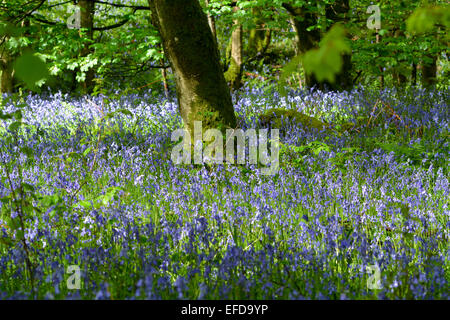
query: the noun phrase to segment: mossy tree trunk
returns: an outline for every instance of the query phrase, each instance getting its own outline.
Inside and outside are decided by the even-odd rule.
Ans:
[[[225,50],[225,56],[223,68],[225,72],[229,67],[231,62],[232,44],[232,39],[230,38],[228,42],[227,46]]]
[[[261,16],[261,8],[253,8],[252,12],[254,16],[254,22],[256,27],[250,30],[248,42],[248,52],[250,56],[254,56],[262,54],[266,51],[270,44],[271,38],[271,30],[265,27],[265,23]]]
[[[243,37],[243,29],[241,24],[238,20],[234,20],[234,28],[232,32],[231,43],[231,55],[230,64],[228,69],[225,73],[225,78],[226,80],[234,90],[240,89],[242,82],[243,47],[242,43]],[[237,12],[238,8],[237,6],[233,7],[234,12]]]
[[[83,47],[81,51],[81,57],[85,57],[89,55],[92,51],[89,47],[93,40],[93,35],[95,4],[95,2],[91,0],[79,0],[78,5],[80,9],[80,27],[83,29],[87,29],[84,34],[85,38],[88,40]],[[93,86],[93,82],[95,71],[91,68],[86,71],[85,80],[81,84],[82,89],[86,93],[92,92]]]
[[[230,93],[222,72],[219,60],[219,53],[208,24],[207,18],[197,0],[149,0],[149,4],[152,11],[152,20],[160,32],[165,53],[174,72],[180,112],[185,126],[193,138],[194,121],[202,121],[202,129],[215,128],[223,130],[236,127],[236,121]]]

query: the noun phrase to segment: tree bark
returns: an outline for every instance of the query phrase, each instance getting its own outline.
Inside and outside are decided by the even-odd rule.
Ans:
[[[434,55],[428,55],[427,57],[432,61],[430,62],[422,62],[422,83],[423,87],[429,88],[435,85],[436,84],[437,64],[437,57]]]
[[[295,36],[295,45],[294,49],[295,51],[295,55],[299,55],[301,53],[299,47],[300,49],[300,44],[299,46],[300,41],[299,34],[298,35],[297,25],[296,25],[294,16],[291,15],[290,18],[290,24],[293,30],[294,30]]]
[[[414,88],[417,84],[417,63],[413,63],[412,66],[411,83],[413,87],[414,85]]]
[[[407,78],[402,72],[398,71],[398,68],[393,70],[393,80],[394,84],[400,87],[404,87],[406,85],[407,79]],[[394,32],[394,37],[397,38],[405,38],[405,33],[401,30],[399,29]],[[398,66],[399,65],[405,62],[403,61],[397,61]],[[399,54],[398,53],[396,50],[395,55]]]
[[[93,40],[94,17],[95,7],[95,2],[91,0],[79,0],[78,5],[80,9],[80,27],[86,29],[85,37],[89,40],[84,46],[81,51],[81,57],[85,57],[92,52],[89,46]],[[93,82],[95,71],[91,68],[86,71],[85,80],[81,84],[82,88],[85,93],[89,93],[92,92],[93,86]]]
[[[241,82],[242,78],[243,49],[242,43],[243,37],[243,30],[242,26],[238,20],[234,20],[234,29],[232,33],[231,44],[231,59],[229,68],[224,75],[226,80],[235,91],[240,88],[242,84]],[[233,7],[234,12],[237,12],[238,8],[237,6]]]
[[[380,66],[379,68],[380,72],[379,80],[380,82],[380,86],[382,90],[384,87],[384,72],[383,67]],[[381,41],[381,34],[380,36],[379,31],[377,28],[376,33],[376,43],[380,43]]]
[[[351,90],[353,84],[351,72],[352,72],[351,54],[345,54],[342,56],[343,62],[342,70],[336,75],[335,83],[330,84],[329,82],[330,89],[337,90]],[[350,9],[349,0],[338,0],[333,3],[326,6],[326,18],[333,21],[335,23],[341,22],[346,23],[348,20],[348,13]]]
[[[270,43],[271,39],[271,30],[266,28],[265,25],[264,20],[262,20],[260,16],[261,14],[261,8],[253,8],[252,12],[254,16],[254,22],[256,27],[250,30],[248,42],[248,51],[251,56],[255,56],[259,54],[263,54],[267,49]]]
[[[2,73],[1,78],[1,87],[0,89],[1,93],[12,93],[13,91],[14,86],[13,77],[13,60],[6,51],[5,49],[1,58],[1,69]]]
[[[217,35],[215,21],[215,17],[210,14],[208,14],[208,23],[210,27],[211,31],[213,35],[214,40],[217,44]],[[206,7],[207,6],[209,6],[209,0],[205,0]]]
[[[202,121],[202,129],[215,128],[222,130],[236,127],[236,121],[230,93],[222,72],[219,60],[219,53],[208,24],[207,18],[197,0],[149,0],[149,4],[152,11],[152,18],[160,32],[165,53],[170,61],[175,78],[179,108],[186,129],[193,138],[194,121]]]
[[[14,76],[14,65],[15,61],[20,54],[19,52],[12,54],[4,47],[2,51],[2,55],[0,58],[0,65],[2,72],[1,78],[0,93],[12,93],[16,84],[16,79]],[[23,36],[28,37],[32,36],[27,28],[31,27],[30,26],[30,21],[28,17],[22,20],[20,24],[24,31]],[[21,48],[22,53],[31,47],[29,45]],[[5,38],[5,42],[7,42],[8,38]]]
[[[297,44],[297,51],[299,54],[303,54],[312,49],[317,47],[320,40],[320,32],[316,29],[309,31],[306,29],[317,24],[317,18],[315,14],[306,10],[302,7],[295,7],[287,3],[283,3],[282,5],[288,12],[292,18],[294,30],[296,32],[298,41]],[[319,88],[322,87],[313,74],[307,74],[305,71],[305,81],[307,87],[315,87]]]

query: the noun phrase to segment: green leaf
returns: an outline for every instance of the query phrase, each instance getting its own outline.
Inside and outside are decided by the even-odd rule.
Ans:
[[[12,219],[8,217],[5,219],[8,226],[11,230],[16,230],[20,228],[19,218],[17,217],[13,219]]]
[[[429,9],[424,8],[420,8],[415,10],[413,14],[408,18],[407,23],[407,28],[408,32],[415,33],[423,33],[432,30],[434,25],[436,21],[434,17],[431,13]]]
[[[302,60],[302,55],[301,57],[300,55],[295,57],[288,63],[283,67],[282,71],[278,85],[280,94],[284,96],[286,95],[286,89],[287,79],[294,73],[298,71]]]
[[[36,83],[42,80],[47,78],[49,75],[47,67],[45,63],[38,57],[31,52],[26,52],[16,60],[14,67],[15,71],[15,75],[20,79],[25,82],[28,88],[32,90],[36,89]]]
[[[90,151],[91,151],[92,147],[88,147],[88,149],[87,147],[83,153],[83,155],[85,158]]]
[[[133,113],[126,109],[121,109],[116,111],[117,112],[119,112],[125,115],[132,116],[133,116]]]
[[[35,191],[35,187],[33,185],[26,183],[22,183],[22,188],[23,186],[24,191],[28,191],[33,192]]]
[[[22,114],[21,110],[16,110],[16,111],[12,113],[13,117],[17,120],[18,120],[18,121],[22,119]]]
[[[83,201],[79,201],[76,205],[78,205],[86,209],[90,209],[93,206],[91,201],[87,200],[81,200]]]
[[[9,130],[14,132],[18,130],[22,123],[20,122],[22,121],[16,121],[12,123],[9,126]]]
[[[19,239],[24,239],[24,232],[23,230],[18,228],[19,229],[15,229],[17,230],[16,237]]]
[[[13,24],[9,23],[3,23],[3,21],[0,25],[0,36],[13,37],[15,37],[20,36],[21,32],[21,28],[15,27]]]
[[[20,149],[20,150],[29,157],[32,157],[33,155],[33,151],[30,147],[26,146],[25,146]]]
[[[56,204],[61,200],[60,196],[56,194],[51,194],[53,195],[47,195],[41,196],[40,202],[42,206],[49,207]]]
[[[1,111],[0,112],[0,119],[4,120],[8,120],[13,118],[13,115],[10,113],[8,113],[6,114]]]
[[[407,27],[407,31],[414,34],[419,34],[428,32],[433,30],[433,29],[436,24],[442,24],[447,29],[450,25],[450,6],[431,6],[427,7],[417,8],[410,17],[406,20]]]
[[[303,65],[306,72],[310,74],[313,73],[319,82],[326,80],[333,83],[335,80],[335,75],[340,72],[343,64],[342,54],[351,52],[350,47],[346,40],[346,31],[340,24],[336,24],[330,29],[321,41],[319,49],[314,49],[305,53],[303,60]]]

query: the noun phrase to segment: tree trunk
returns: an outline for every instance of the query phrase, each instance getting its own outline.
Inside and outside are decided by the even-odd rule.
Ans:
[[[233,89],[236,90],[240,88],[242,84],[241,82],[242,76],[243,49],[242,42],[243,38],[242,31],[243,31],[242,26],[238,20],[234,20],[234,29],[232,33],[231,44],[231,59],[229,69],[226,71],[225,76],[226,81],[230,84]],[[237,5],[233,9],[235,13],[238,9]]]
[[[14,86],[13,77],[13,60],[6,51],[5,49],[1,58],[1,72],[2,70],[1,79],[1,85],[0,89],[1,93],[12,93],[13,91]]]
[[[384,87],[384,72],[383,67],[380,66],[379,68],[380,72],[380,78],[379,76],[380,86],[382,90]],[[381,41],[381,34],[380,36],[379,31],[377,28],[376,33],[376,43],[380,43]]]
[[[85,57],[92,52],[89,46],[93,40],[94,15],[95,7],[95,2],[91,0],[79,0],[78,5],[80,9],[80,27],[86,29],[85,37],[89,40],[84,46],[81,51],[81,57]],[[90,69],[86,71],[85,80],[81,84],[82,88],[85,93],[90,93],[93,89],[94,69],[90,68]]]
[[[394,71],[393,74],[393,78],[394,84],[400,87],[403,87],[406,83],[406,77],[404,75],[397,71]]]
[[[295,36],[295,45],[296,43],[295,47],[294,45],[295,55],[299,55],[301,53],[299,49],[300,47],[299,42],[300,44],[299,34],[297,29],[297,25],[296,25],[294,16],[291,15],[290,18],[290,24],[293,30],[294,30]]]
[[[297,43],[297,51],[299,54],[303,54],[312,49],[317,47],[320,40],[320,32],[316,29],[309,31],[306,29],[317,24],[317,19],[315,14],[306,10],[302,7],[295,7],[287,3],[283,3],[282,5],[288,12],[291,16],[293,21],[293,26],[295,31],[297,35],[298,42]],[[317,80],[313,74],[307,74],[305,71],[305,81],[307,87],[315,87],[320,88],[321,84]]]
[[[432,60],[430,61],[432,62],[422,62],[422,83],[423,87],[429,88],[435,85],[436,83],[437,63],[437,57],[435,56],[427,55],[428,59]]]
[[[164,49],[174,71],[179,108],[185,127],[193,138],[194,121],[202,121],[202,129],[215,128],[223,130],[236,127],[236,121],[230,93],[222,72],[219,60],[219,53],[208,24],[207,18],[197,0],[149,0],[149,4],[152,10],[152,18],[160,32]]]
[[[405,86],[407,81],[407,77],[400,71],[398,71],[399,68],[393,70],[393,80],[394,84],[400,87],[404,87]],[[401,30],[400,29],[395,31],[394,36],[396,38],[405,38],[405,33]],[[397,61],[397,64],[400,65],[400,70],[401,68],[402,61]],[[395,55],[399,54],[398,53],[396,50]]]
[[[214,40],[217,44],[217,35],[215,21],[215,17],[210,14],[208,14],[208,23],[210,27],[211,31],[213,35]],[[209,6],[209,0],[205,0],[206,7],[207,6]]]
[[[414,87],[417,85],[417,65],[418,64],[414,63],[413,62],[412,67],[411,82]]]
[[[164,91],[166,99],[169,99],[170,95],[169,94],[169,89],[167,79],[167,72],[165,68],[161,68],[161,74],[163,81],[163,83]],[[163,67],[164,65],[164,59],[161,59],[160,62]]]
[[[351,54],[345,54],[342,56],[343,62],[342,70],[337,74],[335,79],[335,83],[329,84],[330,89],[337,90],[351,90],[353,84],[351,72],[352,72]],[[338,0],[331,4],[327,5],[325,10],[326,12],[326,18],[333,21],[333,23],[341,22],[346,23],[348,20],[348,13],[350,10],[349,0]]]
[[[253,8],[252,12],[255,18],[254,22],[256,26],[255,28],[250,30],[248,42],[248,52],[250,56],[255,56],[259,54],[263,54],[267,49],[270,43],[271,37],[271,30],[266,28],[265,25],[264,20],[262,20],[260,16],[261,14],[261,8]]]

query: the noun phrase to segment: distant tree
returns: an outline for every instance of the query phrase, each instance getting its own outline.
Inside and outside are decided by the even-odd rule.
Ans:
[[[282,5],[291,16],[292,25],[296,34],[297,44],[297,52],[301,55],[317,47],[321,36],[319,30],[313,27],[317,24],[317,18],[314,11],[309,7],[305,5],[294,5],[288,2],[284,2]],[[320,82],[316,78],[314,74],[306,74],[306,85],[309,87],[320,87]]]
[[[79,0],[78,5],[80,9],[80,27],[85,30],[85,34],[81,34],[89,41],[85,41],[82,49],[80,55],[82,58],[88,55],[93,51],[89,48],[93,41],[94,31],[94,21],[95,5],[95,1],[89,0]],[[81,83],[84,93],[89,93],[93,90],[94,69],[90,68],[85,75],[85,79]]]
[[[255,27],[250,30],[248,42],[248,47],[247,54],[249,54],[251,59],[255,56],[264,54],[268,48],[270,44],[272,34],[272,30],[266,27],[265,21],[261,14],[262,8],[260,7],[252,7],[252,14],[254,15],[253,22]]]
[[[225,78],[228,83],[230,83],[231,87],[236,90],[240,88],[242,84],[241,79],[242,81],[243,57],[243,30],[242,25],[238,19],[235,19],[231,39],[230,65],[228,69],[225,73]],[[234,6],[232,11],[236,12],[240,9],[236,6]]]
[[[209,12],[207,16],[208,18],[208,22],[212,33],[215,41],[217,42],[217,34],[215,20],[214,16],[210,14]],[[210,3],[210,1],[209,0],[205,0],[205,5],[208,7]]]

